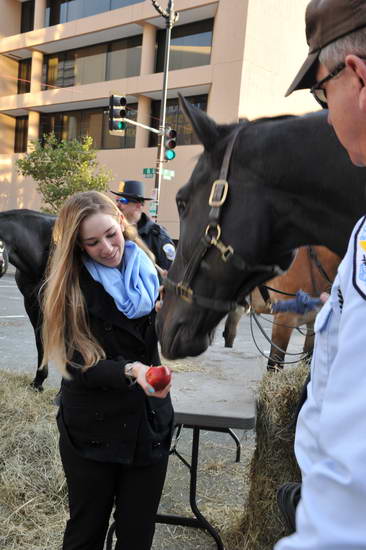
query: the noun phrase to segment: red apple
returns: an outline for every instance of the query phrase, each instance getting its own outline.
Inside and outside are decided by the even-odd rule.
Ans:
[[[171,379],[171,371],[169,367],[163,366],[151,366],[146,373],[146,379],[149,384],[157,391],[161,391],[170,383]]]

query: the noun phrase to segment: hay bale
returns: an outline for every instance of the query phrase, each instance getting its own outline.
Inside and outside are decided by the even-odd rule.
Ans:
[[[309,368],[303,363],[295,368],[285,369],[277,374],[269,373],[264,376],[258,391],[257,405],[256,446],[250,467],[248,483],[250,484],[249,494],[242,523],[242,529],[245,534],[244,550],[272,550],[275,543],[282,537],[288,534],[282,521],[276,500],[276,492],[281,484],[291,481],[300,481],[301,477],[295,458],[293,450],[294,434],[294,414]]]
[[[47,390],[40,395],[29,388],[31,378],[15,375],[0,369],[0,550],[40,550],[61,548],[65,523],[68,517],[67,492],[58,450],[58,434],[55,418],[56,409],[53,403],[56,390]],[[222,494],[222,504],[215,498],[214,507],[208,497],[212,498],[212,490],[200,505],[202,510],[219,529],[228,550],[272,550],[274,544],[284,533],[278,514],[275,499],[276,488],[284,481],[294,481],[300,478],[292,453],[293,434],[286,430],[308,370],[304,366],[274,375],[265,375],[258,394],[257,445],[248,480],[251,484],[247,510],[244,521],[240,498],[228,504],[226,492]],[[221,468],[229,468],[231,483],[239,488],[245,487],[243,464],[228,464],[224,461]],[[215,457],[215,463],[209,462],[207,466],[209,473],[216,472],[221,479],[222,471]],[[197,530],[186,528],[184,532],[191,545],[195,544]],[[172,485],[175,489],[176,466],[171,462]],[[164,531],[164,548],[171,527],[161,526]],[[179,495],[174,495],[175,502]]]
[[[42,393],[38,393],[28,387],[32,379],[0,370],[0,547],[9,550],[40,550],[60,548],[65,524],[68,514],[64,476],[58,452],[58,432],[55,421],[56,407],[52,404],[56,390],[48,390]]]

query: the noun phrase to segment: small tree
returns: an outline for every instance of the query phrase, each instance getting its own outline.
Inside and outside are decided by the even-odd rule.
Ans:
[[[112,179],[112,173],[104,167],[98,167],[98,162],[96,158],[96,150],[92,148],[93,141],[92,137],[84,137],[80,141],[76,139],[70,140],[58,140],[54,133],[43,136],[43,141],[32,141],[32,151],[17,161],[18,172],[24,176],[31,176],[36,183],[43,200],[42,210],[53,214],[57,214],[65,199],[76,192],[89,190],[106,191],[108,182]]]

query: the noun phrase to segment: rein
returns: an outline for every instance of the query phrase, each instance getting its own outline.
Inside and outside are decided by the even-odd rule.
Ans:
[[[258,319],[258,315],[251,311],[250,314],[250,329],[253,342],[260,354],[268,360],[275,361],[271,356],[266,354],[259,346],[256,339],[253,328],[253,319],[266,341],[272,345],[275,349],[286,355],[296,356],[298,359],[286,361],[284,360],[275,359],[276,364],[281,365],[293,364],[297,363],[302,360],[306,359],[308,357],[308,353],[303,351],[301,352],[289,352],[286,350],[284,350],[275,344],[273,342],[268,336],[260,323]],[[299,327],[293,327],[298,328]]]
[[[321,263],[317,254],[313,246],[309,245],[308,248],[308,254],[310,259],[317,268],[320,273],[325,280],[332,286],[333,282],[328,275],[326,271]],[[316,291],[316,286],[315,281],[313,281],[313,286]]]
[[[268,337],[259,320],[262,319],[269,320],[258,314],[251,308],[250,311],[250,325],[252,338],[257,349],[266,359],[274,359],[264,353],[257,344],[253,329],[253,319],[261,333],[270,345],[277,350],[287,355],[298,356],[296,361],[288,361],[276,359],[276,363],[283,366],[283,365],[296,363],[299,360],[306,358],[307,354],[306,352],[300,352],[292,353],[282,349],[274,343],[272,339]],[[318,270],[324,279],[331,285],[333,282],[328,275],[325,269],[321,263],[313,247],[310,244],[307,248],[310,261],[310,266],[315,265]],[[271,304],[270,296],[268,290],[287,296],[296,296],[296,294],[283,291],[274,288],[267,285],[260,285],[260,292],[265,303]],[[273,321],[269,321],[273,324],[296,330],[301,333],[299,334],[306,335],[300,328],[300,325],[296,326],[289,326],[283,323],[277,323]],[[313,274],[311,271],[312,279],[312,283],[315,293],[320,294],[313,278]]]
[[[307,248],[311,267],[314,263],[320,273],[327,282],[332,286],[333,282],[328,275],[325,269],[321,263],[312,245],[308,245]],[[262,297],[265,303],[271,304],[270,296],[268,290],[282,295],[294,297],[296,296],[296,293],[292,293],[280,290],[275,288],[264,284],[259,286],[259,290]],[[313,278],[313,273],[311,273],[312,277],[312,283],[314,291],[318,294],[320,294],[316,284]]]
[[[236,127],[231,136],[226,148],[218,179],[213,181],[208,203],[211,208],[208,217],[208,223],[205,230],[197,244],[184,272],[182,280],[177,283],[166,277],[163,282],[166,291],[170,291],[174,293],[180,298],[191,304],[208,309],[228,313],[240,305],[244,297],[235,301],[220,300],[197,295],[192,288],[192,283],[201,265],[202,260],[210,248],[214,247],[219,251],[221,260],[226,264],[230,262],[235,268],[241,271],[261,271],[269,274],[269,278],[283,273],[280,267],[275,265],[250,265],[238,254],[230,244],[226,245],[221,239],[221,230],[220,221],[222,213],[222,208],[226,200],[229,191],[228,176],[233,149],[238,135],[244,124],[242,123]],[[238,292],[239,297],[243,291],[243,287]]]

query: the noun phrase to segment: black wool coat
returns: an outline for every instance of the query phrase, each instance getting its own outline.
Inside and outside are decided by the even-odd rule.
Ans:
[[[173,425],[173,411],[170,395],[163,399],[148,397],[138,384],[131,385],[124,374],[124,365],[137,360],[147,365],[160,365],[154,324],[155,312],[138,319],[129,319],[118,310],[112,297],[106,292],[101,284],[93,280],[86,269],[82,267],[80,277],[81,288],[85,298],[91,331],[106,353],[106,359],[87,369],[67,366],[72,380],[62,380],[61,402],[57,420],[61,435],[67,439],[78,453],[87,458],[99,461],[139,465],[153,464],[168,455]],[[81,358],[75,357],[75,361],[79,363]]]

